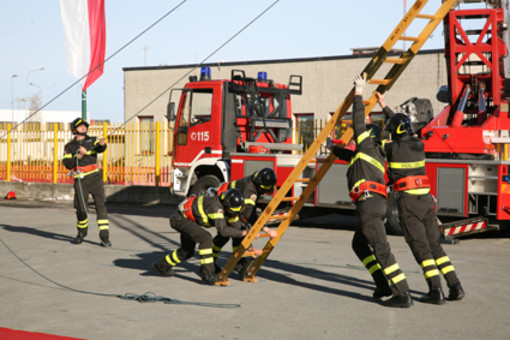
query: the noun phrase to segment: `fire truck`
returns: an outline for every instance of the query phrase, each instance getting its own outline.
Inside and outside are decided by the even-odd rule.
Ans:
[[[458,9],[449,11],[444,20],[446,65],[448,69],[448,86],[442,87],[438,94],[438,99],[448,104],[441,113],[430,121],[418,122],[421,128],[418,132],[425,144],[427,159],[427,172],[432,186],[431,192],[437,199],[437,215],[444,222],[440,227],[446,239],[497,228],[499,224],[510,219],[510,164],[507,160],[510,124],[509,112],[510,82],[507,78],[508,71],[508,0],[495,1],[467,1],[473,3],[484,3],[483,8]],[[256,78],[249,78],[242,70],[232,70],[230,79],[211,80],[210,69],[203,68],[199,79],[193,78],[181,89],[172,90],[168,108],[168,119],[173,123],[173,164],[171,192],[178,196],[203,193],[209,187],[217,187],[220,183],[244,177],[263,167],[274,168],[278,178],[277,187],[281,186],[303,156],[295,152],[303,147],[292,143],[292,124],[291,95],[300,95],[302,91],[302,76],[290,75],[288,84],[279,84],[267,78],[267,74],[260,72]],[[303,206],[349,209],[354,208],[348,193],[346,180],[347,164],[337,160],[332,164]],[[286,196],[298,198],[327,156],[316,156],[293,184]],[[401,233],[395,196],[390,195],[387,223],[388,230],[397,234]],[[178,105],[171,100],[177,90],[180,92]]]
[[[439,114],[418,131],[424,143],[427,157],[426,171],[432,185],[431,192],[437,199],[436,211],[441,220],[448,221],[440,226],[446,239],[462,234],[474,233],[495,228],[510,219],[510,163],[508,159],[508,149],[510,124],[509,109],[510,88],[508,42],[509,9],[507,0],[484,2],[484,6],[471,4],[474,8],[451,10],[444,19],[445,44],[445,54],[448,76],[448,85],[440,88],[437,98],[448,105]],[[396,204],[391,199],[388,217],[390,228],[398,228]]]

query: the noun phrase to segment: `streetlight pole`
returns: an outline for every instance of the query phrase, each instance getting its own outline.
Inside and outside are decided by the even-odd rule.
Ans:
[[[28,90],[29,78],[29,74],[35,72],[40,71],[44,71],[44,67],[42,67],[40,68],[28,71],[26,77],[26,82],[25,95],[25,99],[29,98],[28,97]]]
[[[14,74],[12,75],[11,76],[11,116],[13,125],[14,127],[14,97],[13,82],[14,78],[17,78],[18,76],[18,74]]]

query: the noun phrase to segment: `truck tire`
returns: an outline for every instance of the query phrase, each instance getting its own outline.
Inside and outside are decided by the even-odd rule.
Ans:
[[[390,193],[388,200],[388,204],[386,216],[386,228],[388,232],[393,235],[403,235],[402,229],[400,225],[400,220],[396,195],[395,193]]]
[[[198,196],[206,194],[207,189],[213,187],[213,188],[217,188],[221,183],[219,179],[216,176],[212,175],[207,175],[200,177],[190,189],[189,191],[189,195],[193,194]]]

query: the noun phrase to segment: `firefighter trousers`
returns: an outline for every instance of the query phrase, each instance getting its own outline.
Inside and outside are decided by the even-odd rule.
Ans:
[[[190,258],[194,255],[196,244],[198,244],[201,268],[209,273],[214,273],[214,264],[212,250],[212,236],[204,227],[193,221],[183,216],[178,212],[175,212],[170,218],[170,223],[171,227],[180,233],[181,247],[175,251],[170,255],[170,259],[173,259],[171,265],[177,264]]]
[[[352,243],[352,248],[357,256],[371,274],[378,288],[383,288],[389,284],[393,293],[396,294],[407,292],[409,288],[405,275],[400,268],[394,256],[391,252],[387,238],[383,221],[386,214],[387,200],[383,197],[374,193],[374,195],[356,203],[356,213],[359,219],[359,223],[355,231]]]
[[[92,195],[95,203],[98,227],[100,231],[109,230],[109,224],[103,182],[102,169],[100,171],[87,175],[80,179],[76,178],[74,182],[74,189],[75,193],[74,198],[74,208],[76,209],[77,223],[78,230],[86,230],[88,227],[88,217],[89,217],[87,205],[89,195]]]
[[[439,271],[443,274],[448,286],[451,287],[460,282],[449,258],[440,243],[440,235],[437,220],[434,209],[434,199],[431,194],[421,195],[413,195],[402,192],[398,196],[398,206],[402,230],[406,241],[411,249],[416,261],[420,264],[426,280],[431,288],[441,288],[441,284]]]

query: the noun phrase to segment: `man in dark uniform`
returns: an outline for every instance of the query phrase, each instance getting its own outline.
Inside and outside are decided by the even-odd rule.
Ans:
[[[235,188],[240,190],[244,197],[245,208],[241,215],[241,219],[243,224],[243,229],[249,230],[253,224],[257,221],[258,217],[256,206],[257,201],[261,195],[273,192],[277,179],[276,175],[273,169],[269,168],[264,168],[255,172],[251,175],[243,178],[222,184],[217,190],[217,196],[229,189]],[[217,273],[220,269],[216,264],[217,257],[223,246],[228,242],[229,238],[224,237],[218,233],[213,239],[213,255],[215,262]],[[245,274],[251,263],[252,262],[243,257],[236,265],[233,270],[243,279]],[[242,241],[242,238],[232,238],[232,251],[235,252]],[[277,233],[265,225],[262,229],[271,238],[277,237]]]
[[[430,291],[420,299],[420,301],[439,305],[445,302],[440,280],[439,271],[445,276],[449,289],[448,300],[461,300],[465,294],[451,262],[440,244],[440,234],[434,209],[435,199],[430,193],[430,185],[425,169],[425,155],[423,142],[414,135],[410,118],[406,115],[399,113],[395,114],[384,102],[384,95],[377,94],[379,104],[388,120],[387,128],[392,137],[392,141],[385,144],[385,150],[388,162],[388,172],[389,182],[393,190],[397,192],[399,214],[402,228],[406,241],[410,247],[416,260],[421,266]]]
[[[358,76],[354,78],[355,92],[353,107],[353,127],[356,150],[352,151],[344,148],[334,147],[328,138],[327,145],[337,157],[349,162],[347,177],[351,197],[356,206],[356,212],[360,222],[356,229],[352,242],[353,250],[372,276],[376,284],[376,288],[372,296],[377,299],[387,296],[394,295],[382,303],[386,306],[408,308],[413,304],[409,291],[407,280],[391,252],[385,231],[384,220],[387,208],[387,195],[385,181],[384,153],[380,143],[381,131],[376,125],[365,125],[365,110],[361,95],[367,83],[363,77]]]
[[[244,207],[244,199],[242,193],[237,189],[230,189],[218,196],[190,196],[184,200],[170,218],[170,226],[181,234],[181,247],[152,264],[152,269],[165,276],[174,276],[173,267],[193,256],[196,244],[198,244],[200,259],[200,274],[203,283],[213,286],[217,278],[215,271],[212,246],[212,236],[205,228],[215,227],[222,237],[244,237],[248,232],[241,229],[239,216],[242,212]]]
[[[97,160],[97,154],[105,151],[107,145],[104,138],[99,139],[87,135],[89,124],[81,118],[77,118],[70,123],[70,128],[75,137],[70,142],[65,145],[63,163],[66,168],[72,171],[74,178],[74,206],[76,210],[77,218],[77,225],[78,233],[73,242],[75,244],[81,244],[87,233],[89,216],[87,206],[89,194],[93,196],[96,208],[100,240],[102,246],[110,247],[111,243],[109,239],[109,222],[107,213],[103,182],[103,173],[100,165]]]

